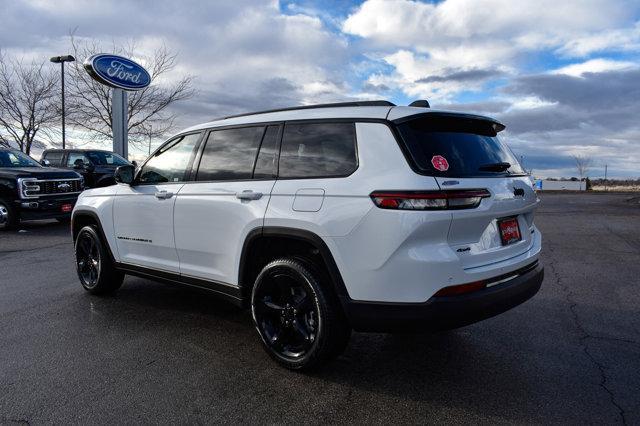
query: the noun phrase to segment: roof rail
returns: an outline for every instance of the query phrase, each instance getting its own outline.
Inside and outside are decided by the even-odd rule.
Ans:
[[[395,104],[385,100],[375,100],[373,101],[359,101],[349,102],[333,103],[309,105],[305,105],[301,106],[267,110],[239,114],[226,116],[217,120],[219,120],[254,115],[267,113],[298,110],[322,108],[345,107],[368,106],[395,106]]]

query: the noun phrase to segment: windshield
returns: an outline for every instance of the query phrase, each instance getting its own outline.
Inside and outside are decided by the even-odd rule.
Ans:
[[[0,151],[0,167],[6,167],[4,168],[15,167],[41,167],[39,163],[27,155],[21,152],[17,151]]]
[[[121,157],[116,154],[107,152],[97,151],[92,152],[87,152],[86,155],[94,165],[113,165],[118,166],[125,165],[129,164],[128,161]]]
[[[493,123],[486,121],[461,117],[422,117],[398,125],[398,129],[407,149],[417,168],[426,174],[434,176],[453,177],[486,177],[525,174],[518,161],[507,146],[499,139],[493,127]]]

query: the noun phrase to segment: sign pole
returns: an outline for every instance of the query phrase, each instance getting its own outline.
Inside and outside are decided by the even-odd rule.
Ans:
[[[128,111],[127,92],[119,88],[114,88],[112,91],[112,122],[113,144],[113,151],[128,160]]]
[[[117,55],[100,53],[85,59],[83,65],[88,74],[94,79],[102,84],[113,88],[111,101],[112,117],[113,151],[128,160],[128,113],[127,90],[134,91],[141,90],[149,86],[151,82],[151,76],[142,66],[127,58]]]

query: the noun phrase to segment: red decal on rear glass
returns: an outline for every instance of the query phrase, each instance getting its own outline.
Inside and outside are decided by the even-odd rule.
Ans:
[[[439,155],[434,155],[431,160],[431,162],[433,166],[436,170],[443,171],[447,171],[449,168],[449,164],[447,160],[443,156]]]

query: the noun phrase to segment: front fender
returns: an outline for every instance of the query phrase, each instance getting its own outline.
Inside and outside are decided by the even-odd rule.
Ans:
[[[109,246],[114,261],[119,261],[119,256],[115,236],[113,217],[113,208],[116,190],[111,187],[99,188],[87,190],[80,195],[72,213],[72,230],[74,237],[77,231],[76,226],[77,223],[84,223],[78,220],[80,217],[87,217],[92,218],[98,225],[101,231],[101,235]]]

